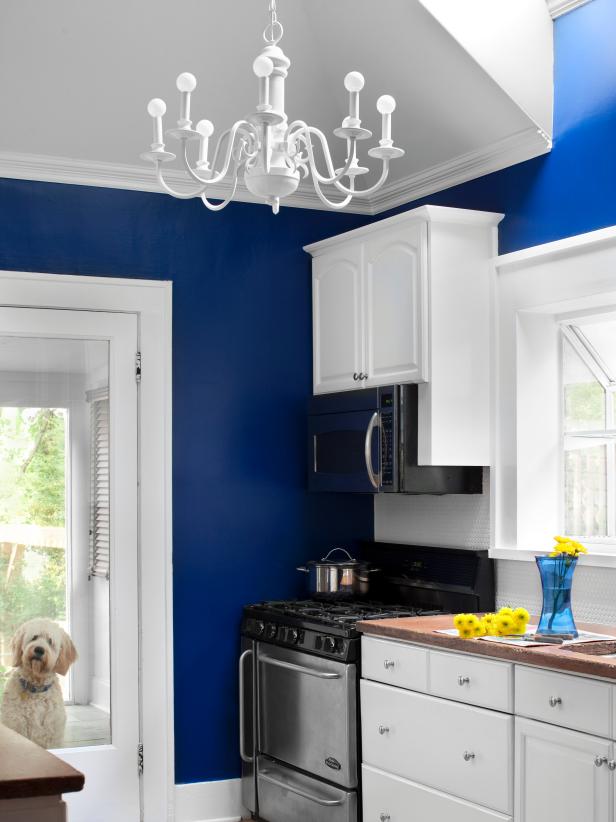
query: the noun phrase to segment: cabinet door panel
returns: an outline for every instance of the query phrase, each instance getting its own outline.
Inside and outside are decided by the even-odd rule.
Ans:
[[[365,244],[366,351],[368,385],[382,385],[390,383],[423,381],[427,379],[427,244],[427,230],[425,224],[418,223],[382,232]]]
[[[614,747],[609,741],[578,732],[551,726],[532,720],[516,718],[515,809],[515,822],[582,822],[610,822],[610,808],[613,777],[606,762],[598,766],[594,763],[596,757],[612,760]]]
[[[313,374],[315,394],[360,388],[365,384],[352,376],[364,370],[363,350],[361,253],[361,245],[357,243],[317,257],[313,263]]]
[[[512,811],[513,717],[506,715],[363,680],[361,684],[361,717],[363,761],[367,765],[506,814]]]

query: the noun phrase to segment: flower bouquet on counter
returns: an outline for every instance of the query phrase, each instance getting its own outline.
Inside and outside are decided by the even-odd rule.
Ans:
[[[496,613],[488,613],[482,615],[460,613],[456,615],[453,620],[454,627],[457,629],[459,637],[468,639],[486,636],[515,636],[524,635],[530,618],[528,611],[521,607],[514,609],[507,607],[503,607]]]
[[[537,633],[544,636],[565,635],[577,637],[578,633],[572,612],[571,599],[573,576],[579,555],[587,553],[587,549],[580,543],[568,537],[554,536],[555,544],[548,556],[537,556],[536,561],[541,578],[543,599],[542,610]]]

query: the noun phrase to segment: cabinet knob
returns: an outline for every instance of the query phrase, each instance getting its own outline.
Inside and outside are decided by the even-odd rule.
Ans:
[[[366,373],[364,374],[360,374],[360,379],[363,380],[367,380],[368,378],[368,374]]]
[[[389,814],[383,813],[381,813],[379,817],[380,821],[381,822],[390,822],[391,818]]]
[[[603,756],[595,756],[594,760],[594,764],[598,767],[600,767],[604,764],[608,764],[608,760],[607,757]]]
[[[550,706],[553,707],[557,707],[558,705],[562,705],[562,698],[554,696],[550,696],[549,701]]]
[[[389,727],[381,725],[379,725],[378,730],[379,734],[382,735],[389,733],[390,729]]]
[[[469,684],[470,684],[470,678],[467,676],[460,676],[462,675],[458,676],[458,682],[459,686],[463,686]]]
[[[360,379],[360,375],[356,372],[355,373],[354,371],[353,376],[354,381],[358,381]]]
[[[608,768],[612,771],[616,770],[616,761],[612,760],[610,761],[608,761]]]
[[[464,761],[468,762],[474,759],[475,757],[475,753],[473,752],[465,751],[463,755]]]
[[[385,661],[384,659],[384,667],[386,670],[393,669],[395,666],[395,661],[386,659]]]

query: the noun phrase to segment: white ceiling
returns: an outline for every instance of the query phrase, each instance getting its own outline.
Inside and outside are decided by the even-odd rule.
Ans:
[[[256,101],[256,82],[250,65],[262,46],[261,34],[266,20],[267,0],[176,0],[110,0],[100,4],[85,0],[3,0],[0,10],[0,99],[3,113],[0,137],[0,175],[109,185],[156,190],[150,169],[138,159],[151,140],[151,124],[144,107],[151,97],[161,96],[168,102],[167,128],[177,116],[178,98],[174,78],[182,71],[192,71],[200,82],[193,97],[193,118],[209,117],[217,128],[225,128],[250,111]],[[304,118],[330,134],[346,113],[347,98],[341,81],[348,70],[359,69],[367,78],[360,105],[363,124],[378,134],[381,128],[374,104],[380,93],[392,93],[399,103],[393,120],[393,137],[408,153],[392,165],[392,176],[386,194],[367,208],[375,211],[549,150],[549,129],[532,117],[525,100],[515,99],[519,89],[505,87],[482,54],[468,52],[472,45],[446,27],[447,1],[452,11],[466,3],[468,20],[483,26],[484,42],[492,42],[493,54],[507,53],[510,76],[540,49],[551,63],[551,43],[545,39],[549,17],[543,0],[482,0],[438,0],[439,14],[428,11],[433,0],[279,0],[279,16],[286,29],[281,45],[293,61],[287,83],[287,112],[290,118]],[[496,30],[496,6],[523,21],[527,37]],[[343,145],[332,136],[331,143],[341,162]],[[310,198],[299,198],[296,205],[314,205]]]

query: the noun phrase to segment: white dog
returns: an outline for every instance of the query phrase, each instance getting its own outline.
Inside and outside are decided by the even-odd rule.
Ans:
[[[5,725],[45,748],[59,747],[63,741],[66,718],[63,696],[57,674],[64,676],[77,657],[77,652],[68,634],[56,623],[47,619],[33,619],[20,626],[11,640],[14,669],[10,675],[4,693],[0,714],[0,718]]]

